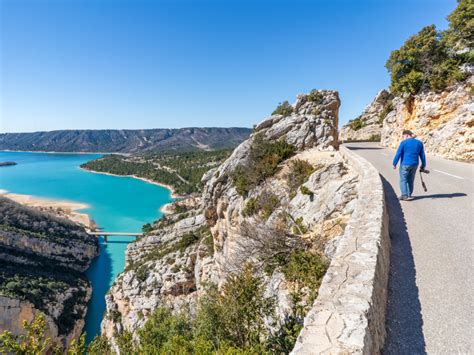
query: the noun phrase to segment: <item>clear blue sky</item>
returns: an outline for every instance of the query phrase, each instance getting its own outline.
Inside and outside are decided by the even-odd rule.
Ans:
[[[339,122],[344,123],[358,115],[380,89],[389,86],[389,77],[384,65],[391,50],[399,47],[409,35],[432,23],[442,29],[447,27],[446,17],[456,6],[456,0],[319,0],[310,1],[288,0],[223,1],[65,0],[1,0],[1,132],[14,132],[61,129],[144,128],[171,128],[191,126],[250,126],[266,117],[281,100],[293,102],[296,94],[316,88],[339,90],[342,102]]]

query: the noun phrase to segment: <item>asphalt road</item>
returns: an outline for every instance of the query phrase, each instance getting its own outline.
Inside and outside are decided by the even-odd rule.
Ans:
[[[369,161],[378,169],[382,177],[390,219],[391,259],[387,316],[387,335],[384,354],[474,354],[474,315],[473,251],[474,223],[474,165],[428,156],[427,167],[432,173],[422,175],[429,191],[423,192],[418,171],[417,174],[413,201],[398,201],[397,197],[400,193],[398,182],[398,171],[393,170],[392,161],[395,151],[391,149],[382,148],[376,143],[352,143],[344,145]]]

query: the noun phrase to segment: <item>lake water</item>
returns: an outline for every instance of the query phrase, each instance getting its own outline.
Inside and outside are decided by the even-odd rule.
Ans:
[[[106,231],[141,232],[142,225],[161,217],[160,207],[173,200],[168,189],[133,178],[112,176],[87,172],[79,168],[82,163],[97,158],[101,154],[62,154],[7,152],[0,152],[0,161],[15,161],[19,165],[0,168],[0,188],[13,193],[34,195],[40,197],[81,202],[91,207],[82,211],[88,213],[97,224]],[[101,255],[95,259],[86,273],[92,284],[93,293],[86,317],[85,329],[88,342],[100,332],[100,325],[105,309],[104,297],[116,276],[124,269],[126,245],[134,238],[109,237],[109,243],[105,244],[101,241]]]

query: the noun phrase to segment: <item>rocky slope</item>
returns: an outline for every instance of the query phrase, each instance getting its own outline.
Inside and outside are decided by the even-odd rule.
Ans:
[[[315,253],[329,260],[352,212],[354,200],[357,194],[357,174],[343,160],[337,150],[337,133],[339,101],[337,92],[322,90],[299,96],[287,115],[273,115],[256,126],[250,138],[239,145],[223,164],[205,174],[202,197],[178,202],[174,208],[175,212],[155,223],[153,232],[128,246],[125,271],[119,275],[106,298],[107,308],[101,331],[116,345],[116,336],[125,330],[133,333],[144,324],[154,309],[164,304],[176,310],[187,306],[193,314],[197,298],[204,292],[206,283],[221,285],[229,273],[238,272],[247,261],[255,264],[265,277],[267,293],[276,298],[276,322],[281,326],[295,307],[295,302],[305,310],[311,304],[318,290],[314,283],[305,284],[289,280],[283,270],[286,257],[300,251]],[[298,301],[293,298],[295,291],[300,297]]]
[[[392,103],[393,97],[387,90],[381,90],[376,96],[370,105],[365,108],[361,115],[344,126],[342,128],[339,135],[339,139],[342,141],[376,141],[380,140],[380,137],[383,121],[387,115],[393,108]]]
[[[427,92],[416,95],[412,98],[404,97],[398,97],[393,100],[393,110],[386,116],[381,133],[381,144],[387,147],[396,148],[401,139],[402,129],[410,129],[422,140],[428,153],[450,159],[474,162],[474,112],[473,89],[474,77],[472,76],[465,82],[451,87],[439,93]]]
[[[38,312],[44,313],[48,327],[48,336],[58,343],[67,344],[70,340],[79,336],[84,324],[83,318],[86,311],[86,305],[91,295],[91,288],[83,273],[99,251],[96,239],[88,235],[82,227],[65,219],[18,204],[4,197],[0,198],[0,331],[9,330],[15,333],[22,333],[24,320],[31,321]]]
[[[176,151],[207,150],[233,148],[247,138],[252,131],[247,128],[184,128],[180,129],[158,129],[136,130],[65,130],[46,132],[22,133],[6,133],[0,134],[0,150],[37,151],[80,152],[111,152],[132,153],[148,151]]]

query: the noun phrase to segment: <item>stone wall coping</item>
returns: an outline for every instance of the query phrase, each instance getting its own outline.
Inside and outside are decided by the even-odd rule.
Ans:
[[[390,256],[390,241],[388,229],[388,215],[386,209],[382,182],[378,172],[368,161],[341,145],[339,152],[347,163],[352,166],[359,175],[358,194],[353,213],[348,223],[322,282],[317,299],[304,320],[304,325],[291,354],[377,354],[382,350],[385,336],[385,317]]]

